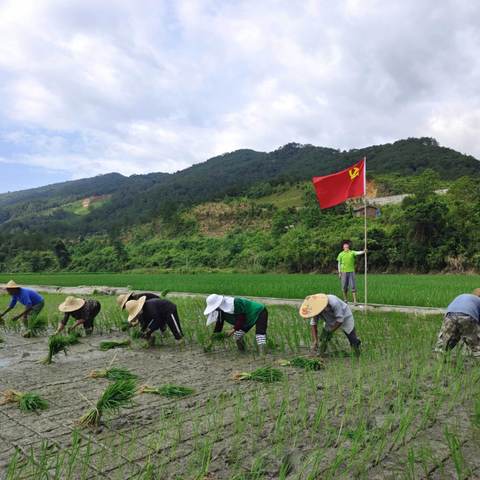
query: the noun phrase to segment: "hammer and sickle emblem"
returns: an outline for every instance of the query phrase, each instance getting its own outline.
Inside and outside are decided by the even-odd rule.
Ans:
[[[352,181],[357,177],[358,177],[360,173],[360,169],[357,167],[355,167],[348,170],[348,171],[350,178]]]

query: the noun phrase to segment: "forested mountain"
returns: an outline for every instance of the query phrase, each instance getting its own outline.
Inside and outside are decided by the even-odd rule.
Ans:
[[[218,156],[171,175],[159,173],[126,177],[115,173],[18,192],[0,195],[0,233],[22,231],[55,234],[66,236],[121,229],[128,225],[144,223],[166,212],[207,201],[243,194],[257,184],[268,181],[272,186],[280,183],[307,180],[316,175],[323,175],[342,169],[366,156],[367,160],[367,174],[371,176],[386,174],[415,175],[427,169],[437,171],[441,179],[455,179],[465,175],[480,175],[480,163],[474,158],[440,146],[433,138],[402,140],[388,144],[347,151],[290,143],[270,153],[242,150]],[[71,201],[95,195],[111,195],[109,201],[85,215],[79,216],[60,208]],[[38,215],[46,210],[49,215]]]
[[[219,242],[209,237],[208,231],[222,232],[223,226],[241,224],[257,239],[268,228],[273,236],[259,250],[255,257],[261,268],[294,270],[315,269],[315,260],[301,266],[302,259],[277,261],[280,255],[268,260],[257,260],[264,257],[263,249],[272,252],[276,242],[300,235],[299,225],[321,228],[319,222],[328,222],[332,239],[340,223],[355,225],[344,207],[320,214],[308,182],[311,177],[336,172],[367,156],[367,177],[375,182],[383,194],[416,191],[418,184],[438,188],[465,177],[477,183],[480,176],[480,162],[474,158],[441,146],[432,138],[411,138],[393,143],[346,151],[292,143],[268,153],[244,149],[218,156],[173,174],[156,173],[126,177],[115,173],[18,192],[0,195],[0,267],[39,270],[61,268],[104,270],[143,267],[175,268],[183,262],[177,250],[179,244],[188,266],[197,255],[196,267],[231,267],[237,255],[243,256],[243,249],[254,249],[245,238],[232,254],[229,236],[233,232],[225,227],[226,244],[215,248],[224,250],[225,259],[215,265],[199,251]],[[263,205],[261,198],[274,191],[280,192],[295,184],[297,189],[297,210],[289,209],[288,201],[281,206]],[[393,209],[391,220],[381,220],[384,235],[408,235],[398,230],[398,222],[408,222],[412,212],[406,218],[395,217],[397,210]],[[410,268],[414,259],[402,262],[393,258],[401,253],[393,246],[392,261],[378,265],[382,268]],[[444,220],[439,230],[448,224],[442,213],[450,207],[436,201],[427,208]],[[207,228],[201,222],[207,217],[220,219],[216,225]],[[456,187],[455,205],[457,209],[461,189]],[[442,268],[442,262],[434,261],[429,268]],[[327,235],[324,223],[317,235]],[[293,226],[295,231],[284,236],[285,229]],[[218,206],[196,208],[216,201]],[[442,240],[438,238],[434,248],[442,247]],[[432,237],[417,234],[428,243]],[[303,251],[301,243],[293,251]],[[149,242],[149,248],[136,248]],[[79,257],[71,262],[70,253]],[[470,241],[465,237],[461,241],[466,244]],[[328,263],[317,267],[327,269]],[[32,266],[32,251],[36,259]],[[223,207],[226,200],[231,206]]]

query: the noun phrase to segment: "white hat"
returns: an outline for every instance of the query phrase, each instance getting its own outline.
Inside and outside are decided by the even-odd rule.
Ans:
[[[61,312],[68,313],[76,311],[83,307],[85,304],[85,300],[80,298],[77,298],[72,296],[68,296],[63,303],[58,306],[59,311]]]
[[[125,307],[129,315],[128,316],[128,322],[130,323],[136,318],[143,308],[144,305],[146,300],[146,296],[142,296],[137,300],[130,300],[126,302]]]
[[[204,315],[208,315],[214,311],[218,308],[219,308],[222,303],[224,298],[223,295],[214,294],[210,294],[206,299],[206,303],[207,305],[205,310],[204,311]]]
[[[118,295],[117,298],[117,303],[121,309],[122,311],[125,307],[125,305],[130,298],[133,293],[134,292],[127,292],[129,293]]]

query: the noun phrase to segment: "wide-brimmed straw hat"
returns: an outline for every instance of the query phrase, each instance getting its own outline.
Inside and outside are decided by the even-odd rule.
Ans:
[[[142,310],[146,300],[146,296],[142,296],[137,300],[130,300],[126,302],[125,307],[128,313],[128,322],[131,323],[138,315]]]
[[[305,298],[299,310],[299,314],[304,318],[310,318],[320,314],[328,305],[328,295],[321,293],[317,294],[311,295]]]
[[[71,296],[68,296],[63,303],[62,303],[58,306],[58,310],[61,312],[68,313],[76,311],[83,307],[85,305],[85,301],[84,299]]]
[[[208,315],[214,311],[218,308],[219,308],[223,301],[224,297],[223,295],[214,294],[210,294],[206,299],[206,303],[207,305],[204,311],[204,315]]]
[[[14,281],[14,280],[10,280],[4,287],[6,289],[16,289],[21,287]]]
[[[129,292],[125,294],[118,295],[116,300],[117,302],[122,311],[124,309],[127,302],[130,298],[133,293],[134,292]]]

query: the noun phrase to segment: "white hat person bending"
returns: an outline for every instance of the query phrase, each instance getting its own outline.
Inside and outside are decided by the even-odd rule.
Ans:
[[[244,298],[210,294],[206,300],[206,308],[203,314],[207,316],[207,326],[215,324],[214,334],[223,331],[224,322],[230,323],[233,327],[228,336],[233,336],[236,341],[239,351],[245,351],[245,346],[243,336],[255,325],[257,345],[261,354],[265,353],[266,336],[268,321],[268,312],[265,305]]]
[[[343,330],[352,348],[353,352],[356,356],[360,356],[360,348],[361,342],[356,335],[355,329],[354,318],[350,307],[344,302],[334,295],[320,293],[312,295],[306,297],[301,306],[299,312],[303,318],[310,318],[311,331],[313,339],[313,350],[319,349],[320,355],[326,352],[328,342],[333,338],[333,334],[339,327]],[[325,324],[320,339],[320,347],[319,342],[317,324],[320,319],[324,320]]]

